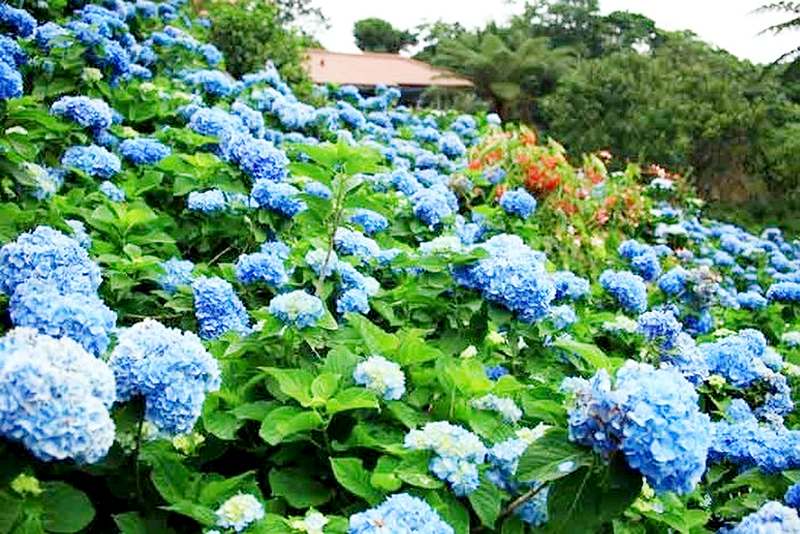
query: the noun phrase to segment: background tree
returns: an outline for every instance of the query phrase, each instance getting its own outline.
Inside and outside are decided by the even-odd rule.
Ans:
[[[796,30],[800,28],[800,2],[779,1],[763,6],[757,10],[757,12],[768,13],[783,13],[789,16],[788,20],[778,24],[773,25],[765,29],[762,33],[767,32],[771,32],[777,35],[782,32],[788,30]],[[792,50],[787,52],[778,58],[775,62],[775,64],[785,59],[791,59],[794,61],[800,60],[800,46]]]
[[[417,39],[416,35],[406,30],[405,31],[396,29],[389,23],[385,20],[374,18],[370,18],[356,22],[354,28],[354,36],[359,49],[366,52],[380,52],[397,53],[407,46],[412,46],[417,43]]]

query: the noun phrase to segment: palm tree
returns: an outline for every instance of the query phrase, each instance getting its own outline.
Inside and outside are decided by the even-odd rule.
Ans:
[[[493,102],[493,110],[506,120],[518,119],[528,122],[535,120],[538,98],[554,90],[557,79],[571,67],[573,54],[569,48],[550,49],[548,37],[531,37],[519,31],[503,36],[495,32],[466,33],[456,38],[439,43],[435,55],[430,59],[433,64],[448,68],[473,82],[475,90],[479,97]]]
[[[779,1],[763,6],[755,11],[759,13],[784,13],[788,14],[790,18],[783,22],[776,24],[765,29],[761,33],[771,32],[777,34],[787,30],[800,29],[800,2]],[[800,59],[800,47],[785,53],[772,63],[778,63],[787,58],[791,58],[793,62]]]

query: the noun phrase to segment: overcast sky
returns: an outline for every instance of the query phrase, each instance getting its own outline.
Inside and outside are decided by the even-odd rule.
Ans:
[[[773,23],[782,21],[785,17],[751,13],[768,0],[762,0],[600,0],[601,12],[606,14],[616,10],[625,10],[643,14],[654,20],[659,27],[669,30],[691,29],[703,39],[740,57],[756,62],[771,62],[785,52],[800,46],[800,31],[790,32],[777,36],[771,34],[757,35],[761,30]],[[322,45],[332,51],[357,52],[352,35],[354,22],[373,17],[384,19],[401,29],[409,29],[425,22],[437,21],[458,22],[469,28],[481,26],[490,20],[503,21],[522,8],[508,5],[502,0],[316,0],[314,4],[321,8],[332,27],[319,36]]]

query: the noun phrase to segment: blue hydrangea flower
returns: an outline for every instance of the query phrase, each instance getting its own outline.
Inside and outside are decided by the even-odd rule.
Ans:
[[[219,70],[201,70],[190,72],[183,74],[183,80],[190,85],[201,87],[203,91],[209,94],[220,97],[226,97],[230,96],[235,92],[236,86],[234,80],[227,74]]]
[[[352,313],[368,314],[370,309],[368,301],[368,295],[364,289],[360,288],[348,288],[339,295],[336,304],[337,313],[341,314]]]
[[[493,394],[488,394],[477,399],[473,399],[470,404],[478,409],[498,412],[506,422],[515,423],[519,421],[523,415],[522,411],[518,407],[512,399],[504,397],[499,397]]]
[[[6,3],[0,3],[0,23],[7,28],[20,37],[26,38],[32,35],[38,24],[34,17],[27,12],[27,10],[15,8]]]
[[[770,286],[767,291],[766,298],[771,301],[788,302],[795,302],[800,301],[800,283],[790,282],[777,282]]]
[[[221,506],[215,513],[217,521],[217,526],[225,529],[229,528],[233,528],[236,532],[240,532],[253,522],[264,518],[265,514],[265,510],[263,504],[253,495],[240,493],[224,502]]]
[[[51,114],[64,117],[92,130],[100,130],[108,128],[113,122],[111,109],[106,102],[100,99],[95,99],[83,96],[71,97],[73,96],[65,96],[60,98],[52,104],[50,110]]]
[[[561,331],[575,323],[578,319],[576,312],[571,306],[568,305],[552,306],[548,317],[555,331]]]
[[[452,192],[438,188],[422,188],[413,193],[409,198],[413,205],[413,212],[421,221],[430,226],[435,226],[439,224],[446,218],[452,215],[456,212],[458,205],[457,200]],[[452,204],[455,199],[455,206]]]
[[[56,194],[63,185],[65,172],[59,169],[53,169],[26,162],[21,165],[21,168],[33,183],[33,189],[31,196],[39,200],[50,198]]]
[[[288,275],[282,259],[278,256],[273,254],[261,252],[250,254],[242,254],[238,259],[235,268],[235,272],[238,279],[245,284],[250,284],[260,280],[274,287],[280,287],[288,283]]]
[[[396,363],[388,360],[382,356],[372,356],[365,361],[358,364],[353,374],[353,378],[356,384],[364,386],[386,400],[399,400],[405,392],[405,377],[400,366]]]
[[[118,157],[104,148],[96,145],[88,146],[75,146],[68,149],[61,158],[61,164],[65,167],[73,167],[78,169],[90,176],[97,176],[105,179],[109,179],[121,170],[121,162]]]
[[[79,463],[95,463],[104,457],[114,442],[115,426],[108,412],[115,399],[115,383],[113,374],[105,362],[90,355],[77,343],[69,338],[55,339],[27,328],[16,328],[0,339],[0,415],[0,436],[20,442],[40,461],[49,461],[71,459]]]
[[[625,456],[629,466],[640,471],[656,491],[673,491],[682,494],[693,490],[705,471],[707,454],[713,437],[709,417],[699,411],[697,394],[693,386],[673,369],[655,369],[649,365],[629,361],[618,372],[614,391],[608,374],[602,370],[591,380],[567,379],[561,387],[575,395],[575,407],[569,411],[569,425],[570,439],[593,447],[597,453],[608,454],[620,449]]]
[[[220,189],[215,189],[203,192],[198,192],[194,191],[189,194],[187,201],[187,208],[191,211],[199,211],[205,213],[211,213],[224,210],[226,206],[225,194]]]
[[[757,310],[765,308],[768,304],[768,300],[758,293],[754,291],[748,291],[746,292],[738,293],[736,297],[738,303],[741,308],[749,310]]]
[[[340,254],[347,255],[353,255],[365,262],[377,257],[381,251],[380,247],[377,242],[360,232],[351,230],[340,226],[336,231],[334,237],[334,242]]]
[[[640,315],[637,321],[638,331],[645,336],[648,341],[656,341],[660,342],[661,346],[668,349],[675,345],[678,336],[682,330],[682,325],[670,311],[653,310]]]
[[[766,348],[766,342],[761,334],[760,338],[752,332],[743,331],[738,334],[725,337],[714,342],[700,344],[699,348],[705,357],[711,371],[721,375],[737,387],[746,387],[768,374],[768,368],[762,358]]]
[[[115,375],[118,401],[123,402],[141,394],[145,400],[145,418],[163,431],[169,433],[183,433],[191,431],[200,415],[206,393],[218,390],[220,383],[220,371],[216,359],[208,353],[200,340],[195,334],[165,327],[155,320],[147,319],[128,328],[123,329],[119,336],[117,345],[111,353],[109,364]]]
[[[188,260],[181,260],[174,257],[160,264],[160,266],[164,271],[164,275],[159,278],[158,282],[161,289],[173,295],[180,285],[191,285],[192,271],[194,268],[194,263]]]
[[[570,271],[558,271],[551,273],[550,277],[555,289],[554,301],[559,301],[564,299],[579,300],[588,294],[590,290],[590,284],[589,280],[579,277]]]
[[[68,219],[64,221],[71,230],[72,238],[76,240],[80,246],[86,250],[90,250],[92,245],[92,240],[86,231],[84,223],[80,221],[71,219]]]
[[[101,283],[101,271],[99,266],[90,259],[86,251],[73,239],[47,226],[39,226],[33,232],[21,234],[16,241],[7,244],[0,248],[0,290],[9,295],[13,294],[17,287],[26,281],[35,280],[42,281],[62,294],[80,292],[88,295],[96,293]]]
[[[448,482],[456,494],[462,496],[475,491],[480,485],[477,466],[484,463],[488,452],[486,448],[476,435],[459,426],[451,424],[445,421],[441,421],[426,424],[422,430],[412,430],[405,436],[404,447],[414,450],[432,450],[435,455],[429,466],[432,472],[439,478]]]
[[[774,501],[766,502],[758,511],[747,516],[735,527],[731,529],[724,529],[724,534],[754,534],[758,533],[783,534],[789,534],[800,532],[800,520],[797,510],[784,506],[778,502]]]
[[[316,197],[328,200],[332,198],[332,193],[331,189],[327,186],[319,182],[313,181],[305,184],[303,191],[308,194]]]
[[[428,504],[419,498],[404,494],[396,494],[389,497],[381,504],[375,508],[352,515],[349,520],[348,534],[387,534],[391,532],[407,534],[454,534],[453,528],[442,520],[438,513]]]
[[[137,165],[151,165],[157,163],[171,154],[171,149],[167,146],[153,139],[139,137],[132,139],[128,139],[122,142],[119,147],[120,153],[128,160]]]
[[[522,320],[530,322],[544,318],[550,311],[550,304],[555,294],[555,289],[542,263],[543,255],[532,250],[516,235],[501,234],[493,237],[480,246],[490,253],[490,257],[481,260],[470,266],[456,269],[454,276],[459,285],[479,290],[487,300],[496,302],[519,314]]]
[[[524,522],[534,527],[539,527],[546,523],[549,519],[548,508],[549,486],[543,488],[531,499],[527,501],[517,508],[514,513]]]
[[[23,83],[21,74],[16,68],[4,62],[0,62],[0,100],[6,100],[13,98],[21,97],[23,94]],[[0,4],[1,6],[7,4]]]
[[[260,112],[251,108],[245,104],[237,101],[232,104],[231,109],[231,114],[240,117],[244,124],[248,129],[253,137],[258,138],[263,138],[265,134],[265,123],[263,114]]]
[[[488,378],[492,380],[499,380],[500,378],[509,374],[509,370],[501,365],[497,365],[495,366],[489,366],[485,367],[485,371]]]
[[[230,283],[218,277],[209,277],[202,276],[192,280],[191,285],[194,297],[195,313],[200,329],[200,337],[204,339],[213,339],[233,329],[245,335],[251,333],[250,321],[247,311]]]
[[[269,209],[290,218],[308,209],[307,203],[298,197],[300,191],[293,186],[283,182],[277,183],[267,179],[261,179],[256,182],[251,192],[251,197],[258,206]]]
[[[601,274],[600,281],[601,286],[615,298],[624,309],[630,312],[641,313],[647,309],[647,289],[643,279],[639,276],[627,271],[615,271],[608,269]]]
[[[231,144],[231,151],[232,159],[239,165],[240,169],[251,177],[254,182],[265,180],[272,182],[280,182],[286,179],[289,173],[287,166],[289,161],[284,151],[274,146],[270,141],[250,137],[240,136]]]
[[[269,312],[274,316],[287,325],[293,325],[300,329],[315,325],[325,314],[325,307],[321,300],[317,297],[309,294],[302,290],[298,290],[291,292],[278,295],[272,299],[269,305]]]
[[[365,233],[370,235],[385,230],[389,227],[389,222],[384,216],[374,211],[367,209],[357,208],[350,217],[349,221],[364,228]]]
[[[223,55],[215,45],[207,43],[200,46],[199,51],[203,56],[207,63],[211,66],[217,66],[223,59]]]
[[[56,46],[60,48],[65,48],[71,45],[69,38],[71,34],[68,30],[53,22],[47,22],[35,29],[35,38],[38,46],[48,52],[51,46]]]
[[[100,185],[99,190],[108,198],[113,202],[121,202],[125,201],[126,197],[125,191],[109,181],[105,181]]]
[[[800,508],[800,483],[795,483],[787,489],[784,497],[784,501],[791,507],[796,509]]]
[[[500,200],[500,205],[507,213],[519,215],[523,220],[527,220],[535,211],[537,206],[537,202],[535,198],[523,188],[518,188],[504,193]]]
[[[9,316],[16,326],[29,327],[55,338],[69,337],[82,345],[87,351],[99,356],[105,352],[110,342],[110,335],[115,331],[117,315],[106,306],[96,294],[74,293],[62,294],[52,285],[47,282],[33,278],[18,286],[9,300]]]

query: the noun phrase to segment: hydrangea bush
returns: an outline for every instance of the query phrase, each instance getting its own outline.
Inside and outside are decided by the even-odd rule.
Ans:
[[[82,4],[63,20],[38,20],[23,9],[0,3],[0,156],[4,171],[0,193],[0,534],[53,532],[194,533],[503,533],[798,532],[800,423],[794,404],[800,382],[800,244],[773,227],[758,234],[703,218],[685,180],[658,167],[622,166],[602,152],[573,162],[556,142],[540,144],[535,133],[488,116],[412,110],[399,104],[400,90],[381,86],[367,96],[352,86],[318,88],[311,101],[301,101],[271,63],[238,79],[226,74],[224,54],[208,43],[210,21],[193,19],[179,0]]]

